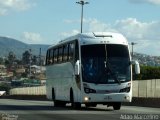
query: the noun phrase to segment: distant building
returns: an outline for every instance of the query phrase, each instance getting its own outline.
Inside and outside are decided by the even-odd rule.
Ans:
[[[0,91],[0,97],[4,95],[6,95],[6,91]]]
[[[35,74],[40,73],[44,73],[46,70],[47,69],[43,66],[32,65],[31,68],[31,72]]]
[[[6,76],[7,75],[6,70],[6,69],[5,65],[0,65],[0,76]]]
[[[136,53],[135,52],[133,58],[137,60],[138,60],[141,65],[152,66],[160,66],[160,57],[158,56],[152,56],[144,54]]]

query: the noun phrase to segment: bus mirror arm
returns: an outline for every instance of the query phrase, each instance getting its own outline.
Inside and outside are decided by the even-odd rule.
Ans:
[[[140,66],[138,61],[136,60],[132,60],[131,63],[133,65],[135,65],[135,72],[136,74],[140,74]]]
[[[75,64],[75,75],[79,75],[80,73],[80,61],[78,59]]]

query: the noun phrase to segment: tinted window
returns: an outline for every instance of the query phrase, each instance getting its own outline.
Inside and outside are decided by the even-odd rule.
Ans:
[[[118,81],[123,82],[129,81],[131,80],[130,67],[129,62],[130,64],[129,56],[128,47],[123,45],[104,45],[100,44],[102,45],[85,45],[81,47],[81,52],[82,70],[82,75],[83,81],[92,83],[103,84],[108,84],[117,83]]]
[[[58,54],[59,52],[58,57],[58,62],[62,62],[62,60],[63,50],[61,46],[58,50]]]
[[[67,44],[63,46],[63,61],[68,61],[68,44]]]
[[[54,49],[54,63],[57,63],[58,51],[58,49]]]
[[[74,43],[69,43],[69,58],[68,56],[69,60],[71,60],[73,59],[74,51]]]

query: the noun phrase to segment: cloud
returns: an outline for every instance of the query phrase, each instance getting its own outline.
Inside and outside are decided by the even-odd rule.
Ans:
[[[102,30],[109,31],[116,31],[123,34],[125,36],[126,36],[129,42],[134,42],[139,43],[136,46],[135,50],[138,52],[146,53],[155,55],[159,55],[160,45],[160,34],[159,36],[160,30],[160,21],[144,22],[139,21],[135,18],[128,18],[126,19],[114,21],[116,22],[113,24],[106,25],[106,30],[102,26]],[[98,29],[98,26],[91,25],[94,26],[93,28],[97,27]],[[99,25],[101,26],[102,25],[105,23],[103,23]],[[97,25],[99,24],[94,24]],[[91,27],[90,29],[92,29]]]
[[[43,39],[39,33],[38,33],[24,32],[23,35],[23,41],[27,43],[34,44],[39,44],[43,42],[44,42]]]
[[[79,20],[72,20],[66,19],[62,21],[65,23],[70,24],[75,23],[79,23],[81,21]]]
[[[63,32],[59,34],[59,35],[61,39],[65,39],[67,37],[78,34],[79,33],[81,33],[77,30],[75,29],[69,32]]]
[[[7,10],[2,8],[0,8],[0,16],[6,15],[7,14]]]
[[[68,37],[76,34],[80,32],[77,30],[73,30],[70,32],[62,32],[60,35],[64,37]]]
[[[145,22],[141,22],[134,18],[128,18],[124,20],[120,20],[116,21],[113,27],[117,30],[120,31],[130,38],[133,39],[141,40],[141,39],[145,40],[143,39],[148,39],[152,40],[153,38],[154,42],[156,40],[160,40],[159,31],[160,33],[160,21],[156,21],[148,22],[149,23]]]
[[[84,18],[83,21],[83,28],[84,26],[83,31],[91,32],[94,31],[105,31],[109,29],[110,29],[111,30],[109,31],[113,31],[115,30],[109,28],[112,28],[108,26],[110,26],[110,25],[97,20],[98,19],[93,18],[89,18],[89,19]],[[81,21],[79,19],[75,20],[71,20],[67,19],[63,21],[68,24],[80,24]],[[71,31],[76,33],[78,32],[75,32],[75,30],[73,30]],[[77,31],[79,30],[76,30]]]
[[[160,30],[160,21],[143,22],[138,20],[135,18],[128,18],[120,20],[118,20],[111,24],[100,21],[94,18],[88,18],[90,19],[85,19],[84,26],[84,32],[97,32],[95,31],[104,32],[116,32],[121,33],[128,39],[129,43],[134,42],[138,43],[135,47],[136,52],[145,53],[155,55],[159,55],[160,47],[160,34],[159,36]],[[70,36],[78,32],[77,30],[73,30],[73,31],[67,33],[65,32],[60,35],[63,35],[65,37]]]
[[[90,32],[94,32],[92,31],[97,32],[97,31],[99,32],[103,31],[101,32],[105,31],[116,32],[117,30],[112,27],[111,28],[111,24],[108,24],[100,21],[94,18],[93,19],[89,18],[91,19],[86,20],[86,25],[89,33]]]
[[[0,0],[0,15],[5,15],[9,13],[11,11],[23,11],[27,10],[36,4],[34,3],[32,3],[28,0]]]
[[[160,0],[128,0],[132,3],[136,3],[137,4],[142,3],[140,4],[145,3],[146,3],[154,5],[160,5]]]

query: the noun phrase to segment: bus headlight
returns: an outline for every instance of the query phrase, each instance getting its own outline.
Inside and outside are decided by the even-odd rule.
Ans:
[[[87,101],[85,102],[89,101],[90,98],[88,97],[84,97],[84,101]]]
[[[120,93],[127,92],[127,93],[130,92],[130,87],[127,87],[122,89],[121,88]]]
[[[96,93],[96,90],[84,87],[85,94],[86,92],[87,94],[90,93]]]

